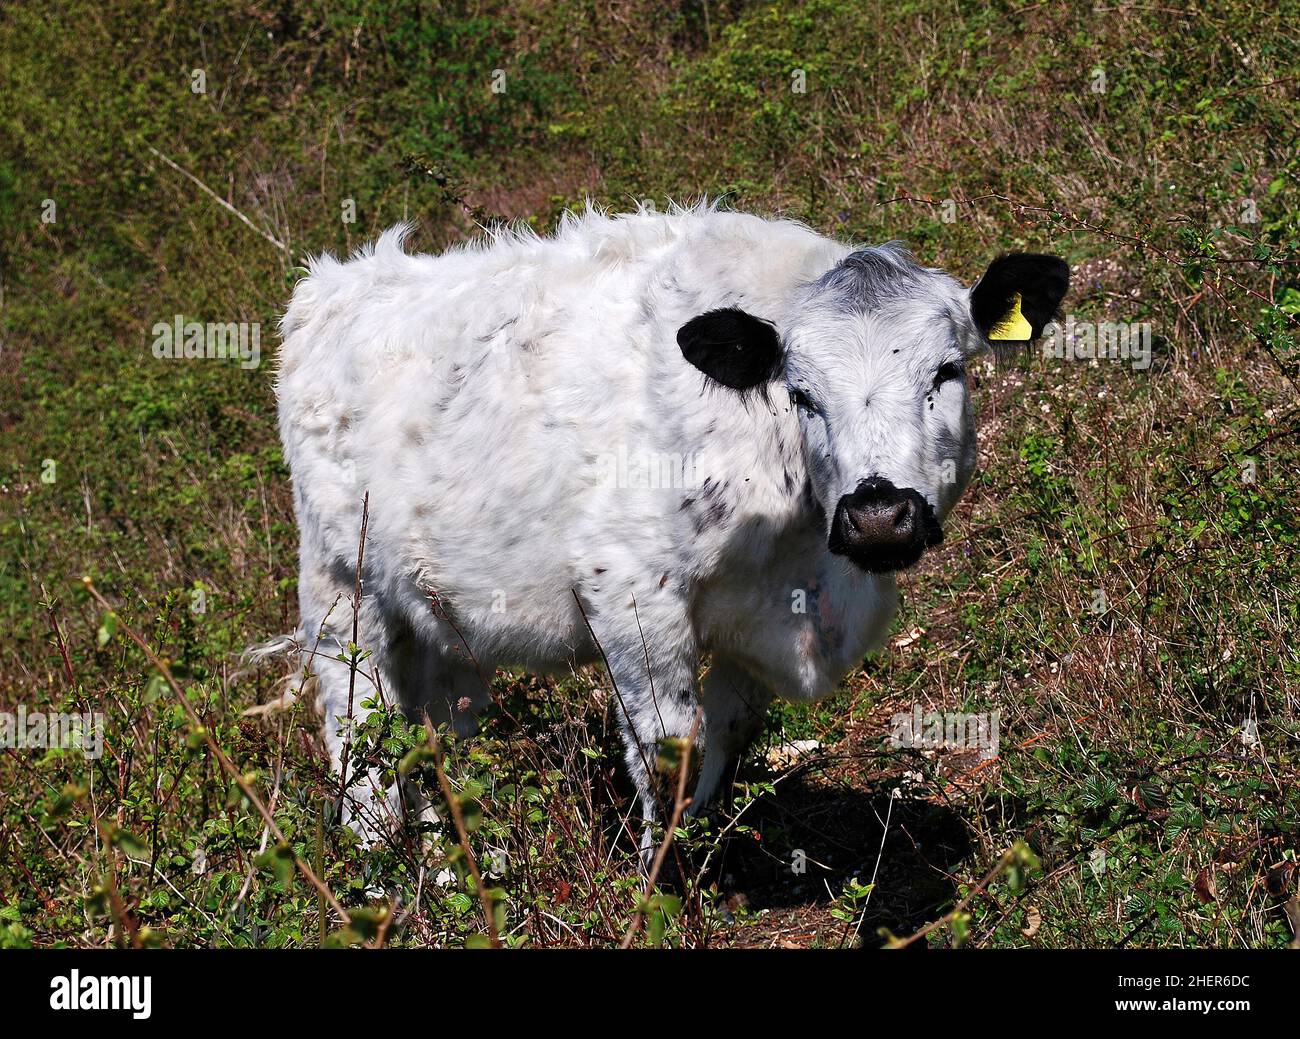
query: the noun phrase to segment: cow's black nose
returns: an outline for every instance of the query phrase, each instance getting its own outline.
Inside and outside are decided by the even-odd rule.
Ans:
[[[909,497],[889,497],[871,501],[861,505],[846,505],[845,512],[848,521],[860,536],[880,549],[909,547],[915,537],[920,521],[920,509],[916,501]]]
[[[913,489],[899,489],[886,479],[872,478],[860,483],[853,493],[844,496],[839,502],[831,525],[829,547],[831,552],[847,556],[862,568],[871,572],[888,572],[905,568],[915,563],[928,546],[942,542],[942,532],[933,509],[921,494]]]

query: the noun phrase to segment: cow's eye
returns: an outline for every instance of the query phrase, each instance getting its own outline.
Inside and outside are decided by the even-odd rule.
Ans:
[[[965,372],[964,365],[958,362],[947,362],[940,367],[935,375],[934,384],[936,388],[949,381],[964,378]]]
[[[790,390],[790,400],[792,404],[808,413],[813,414],[817,411],[816,407],[809,396],[801,389],[795,388]]]

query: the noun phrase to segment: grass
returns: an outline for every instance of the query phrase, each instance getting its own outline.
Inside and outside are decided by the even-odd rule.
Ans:
[[[637,944],[838,946],[916,939],[932,945],[1278,947],[1295,941],[1300,765],[1297,326],[1300,189],[1297,5],[1221,1],[1192,9],[961,2],[588,4],[217,3],[199,21],[185,6],[65,1],[45,10],[11,4],[0,17],[0,709],[104,711],[105,754],[3,752],[0,766],[0,946],[454,944],[617,945],[641,909]],[[255,716],[283,678],[271,665],[236,678],[240,650],[295,625],[296,531],[274,424],[271,333],[305,252],[349,250],[399,219],[414,219],[422,250],[464,240],[478,220],[507,216],[543,229],[586,196],[611,206],[709,194],[857,241],[906,240],[922,259],[972,281],[1002,249],[1058,251],[1075,269],[1067,310],[1081,320],[1149,321],[1155,337],[1151,367],[1022,356],[978,367],[981,468],[940,552],[907,579],[892,645],[849,677],[842,695],[816,707],[778,707],[745,765],[729,812],[677,835],[658,889],[643,898],[603,673],[586,669],[560,682],[502,673],[481,736],[436,744],[400,717],[376,711],[354,748],[355,759],[412,776],[443,806],[442,769],[468,835],[410,832],[368,853],[332,820],[335,794],[309,704]],[[176,316],[262,323],[262,366],[155,360],[149,329]],[[1000,712],[999,756],[890,749],[890,718],[912,708]],[[188,712],[126,628],[174,669]],[[349,917],[346,926],[294,861],[316,872]],[[798,738],[820,746],[792,763],[776,751]],[[265,802],[284,841],[275,838],[244,789]],[[91,598],[82,575],[113,605],[114,619]]]

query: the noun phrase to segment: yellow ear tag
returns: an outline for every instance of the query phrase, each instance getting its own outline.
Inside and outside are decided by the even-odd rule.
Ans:
[[[1021,311],[1022,294],[1017,293],[1013,296],[1010,308],[1000,321],[992,327],[988,335],[989,339],[995,341],[1027,341],[1033,338],[1032,326],[1023,315]]]

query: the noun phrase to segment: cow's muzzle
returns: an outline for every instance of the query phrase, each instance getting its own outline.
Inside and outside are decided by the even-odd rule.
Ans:
[[[854,492],[840,499],[830,528],[829,551],[847,557],[864,570],[874,573],[886,573],[910,567],[918,561],[926,548],[941,543],[943,538],[942,528],[931,504],[916,489],[898,489],[890,481],[880,478],[871,478],[860,483]]]

